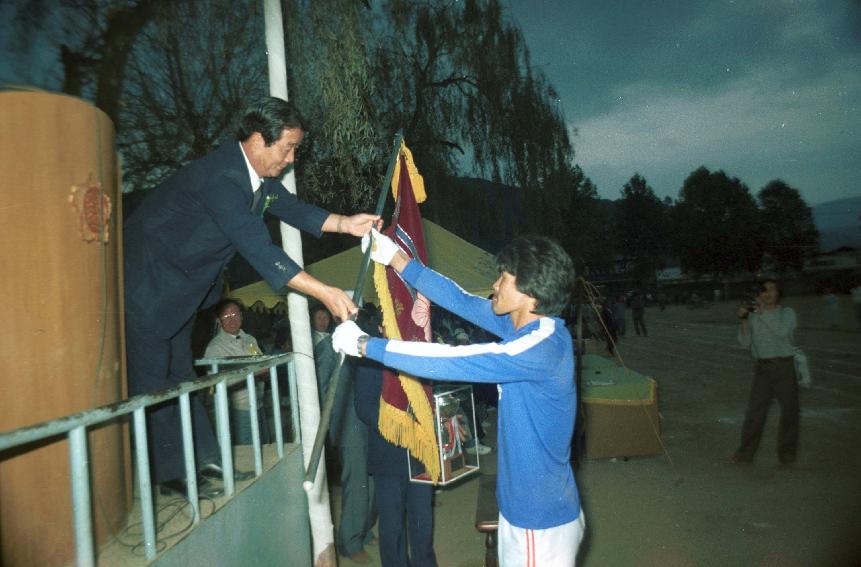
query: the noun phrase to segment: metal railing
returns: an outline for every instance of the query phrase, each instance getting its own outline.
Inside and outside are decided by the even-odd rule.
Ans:
[[[70,475],[75,541],[76,565],[87,567],[95,565],[96,552],[94,545],[87,435],[88,428],[132,414],[137,478],[143,528],[145,558],[152,561],[157,555],[157,544],[145,414],[149,406],[179,398],[188,501],[192,505],[194,525],[201,521],[191,421],[190,394],[214,386],[216,425],[221,451],[225,496],[231,496],[235,493],[233,459],[228,408],[228,387],[245,380],[251,408],[258,407],[254,373],[268,368],[269,374],[277,456],[279,460],[284,456],[281,407],[277,367],[286,364],[292,421],[292,442],[298,442],[299,431],[298,400],[293,353],[232,359],[200,359],[197,364],[209,364],[214,373],[196,380],[184,382],[174,387],[157,393],[140,395],[112,404],[73,414],[57,419],[6,432],[0,433],[0,453],[33,443],[65,435],[69,442]],[[257,410],[249,413],[256,477],[262,475],[262,453]],[[240,368],[217,373],[218,366],[242,364]]]

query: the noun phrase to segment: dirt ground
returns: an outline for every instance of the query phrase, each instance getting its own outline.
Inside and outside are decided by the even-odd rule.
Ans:
[[[779,467],[775,450],[778,407],[773,405],[760,449],[752,466],[729,465],[738,440],[752,373],[751,357],[736,343],[735,302],[719,303],[696,309],[678,306],[646,309],[649,337],[632,336],[630,318],[628,335],[620,340],[620,352],[626,366],[658,380],[664,456],[584,461],[577,472],[588,530],[577,563],[584,567],[649,566],[761,566],[800,567],[861,565],[861,368],[861,336],[848,297],[844,297],[844,319],[839,329],[826,329],[820,297],[788,297],[783,303],[796,309],[799,316],[798,344],[809,354],[814,386],[802,392],[802,437],[798,463],[791,468]],[[483,537],[474,530],[477,478],[437,492],[435,512],[435,547],[440,567],[477,567],[483,565]],[[494,452],[482,462],[483,472],[495,473]],[[368,548],[378,566],[376,547]],[[341,565],[356,565],[343,558]]]
[[[861,445],[861,336],[846,296],[842,328],[826,329],[820,297],[787,298],[783,303],[796,309],[800,324],[796,340],[809,356],[814,386],[801,392],[802,434],[798,464],[791,468],[779,467],[775,448],[779,408],[773,403],[766,430],[753,466],[728,465],[738,440],[752,373],[751,358],[736,342],[735,303],[721,303],[697,310],[680,307],[647,310],[648,337],[627,336],[620,343],[625,364],[658,380],[664,457],[585,462],[578,475],[589,531],[580,558],[585,566],[641,565],[648,566],[729,565],[782,566],[849,566],[861,564]]]
[[[728,464],[739,438],[752,372],[750,355],[736,344],[735,302],[718,303],[695,309],[679,306],[646,309],[649,337],[634,337],[629,316],[628,335],[620,340],[619,351],[626,366],[657,380],[664,455],[583,461],[576,472],[587,523],[586,535],[578,557],[580,567],[663,567],[692,566],[845,567],[861,565],[861,387],[861,336],[848,297],[843,297],[844,317],[839,329],[827,329],[820,297],[788,297],[783,303],[796,309],[801,324],[796,338],[810,359],[814,387],[802,391],[802,436],[798,463],[791,468],[779,467],[775,450],[778,409],[774,404],[755,463],[745,466]],[[434,513],[434,541],[439,567],[481,567],[484,563],[484,536],[474,530],[478,477],[436,491]],[[114,560],[102,555],[102,565],[143,565],[143,558]],[[495,451],[481,460],[482,474],[496,473]],[[377,546],[367,546],[374,567],[380,565]],[[332,495],[337,519],[340,488],[334,485]],[[490,426],[486,443],[496,447],[494,427]],[[359,565],[347,558],[340,558],[341,567]]]

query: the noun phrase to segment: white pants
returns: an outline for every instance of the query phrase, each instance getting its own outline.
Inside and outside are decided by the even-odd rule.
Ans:
[[[548,529],[529,529],[512,526],[500,513],[498,524],[498,556],[501,567],[575,567],[577,552],[585,531],[585,521],[582,509],[579,516],[575,521]]]

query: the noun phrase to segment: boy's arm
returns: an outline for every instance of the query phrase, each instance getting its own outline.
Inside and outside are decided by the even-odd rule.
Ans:
[[[401,275],[406,282],[418,290],[433,303],[500,337],[506,337],[512,331],[510,319],[506,316],[496,315],[493,311],[491,301],[468,293],[456,283],[407,256],[402,251],[398,251],[391,260],[390,266]]]
[[[386,366],[399,369],[415,376],[442,381],[454,381],[502,383],[545,378],[551,365],[558,364],[563,354],[554,346],[559,343],[551,338],[555,330],[556,321],[546,317],[539,328],[528,334],[506,343],[490,343],[461,346],[452,346],[443,344],[380,339],[372,338],[362,345],[365,357],[382,362]]]

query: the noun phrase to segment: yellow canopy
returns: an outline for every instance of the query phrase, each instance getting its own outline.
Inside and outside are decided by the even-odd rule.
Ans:
[[[471,293],[485,297],[492,293],[492,284],[498,276],[494,256],[464,240],[429,220],[422,219],[430,267],[454,281]],[[308,273],[324,283],[346,290],[354,289],[362,258],[361,249],[357,246],[305,267]],[[256,310],[263,306],[269,309],[283,309],[286,302],[286,288],[274,292],[264,280],[232,291],[229,295]],[[367,276],[362,295],[364,302],[380,303],[372,283],[372,265]]]

